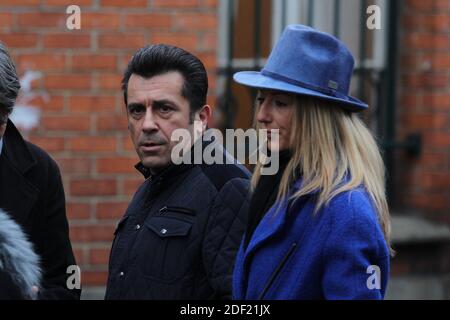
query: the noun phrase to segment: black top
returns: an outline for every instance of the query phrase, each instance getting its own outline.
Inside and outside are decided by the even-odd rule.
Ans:
[[[71,274],[66,273],[68,266],[76,264],[69,238],[69,232],[65,209],[65,199],[62,181],[59,169],[56,163],[48,154],[38,147],[24,140],[12,122],[8,120],[3,142],[3,148],[0,158],[0,207],[12,217],[23,229],[33,244],[36,252],[41,257],[41,266],[43,270],[43,282],[39,292],[39,299],[79,299],[81,291],[77,289],[71,290],[67,288],[67,281]]]
[[[291,157],[290,150],[280,151],[279,158],[279,171],[274,175],[261,175],[250,202],[249,211],[249,218],[244,240],[244,248],[248,248],[247,247],[254,232],[259,223],[267,212],[275,202],[279,189],[280,182],[285,169]]]
[[[113,300],[125,299],[186,300],[231,299],[232,275],[235,257],[240,244],[247,220],[250,171],[240,164],[209,164],[174,164],[154,174],[139,165],[140,170],[148,179],[139,187],[122,219],[117,226],[110,256],[108,281],[105,298]],[[218,143],[213,147],[217,152],[226,153],[222,146]]]

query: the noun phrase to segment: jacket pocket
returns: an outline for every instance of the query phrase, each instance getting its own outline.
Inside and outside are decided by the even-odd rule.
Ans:
[[[187,236],[192,228],[192,222],[185,220],[183,220],[176,218],[160,216],[153,216],[146,220],[145,225],[157,235],[162,238]]]
[[[159,210],[159,214],[162,215],[163,215],[169,212],[184,214],[188,215],[195,216],[195,211],[192,209],[183,207],[173,206],[165,206],[160,209]]]
[[[187,276],[194,268],[193,264],[198,254],[199,250],[197,245],[192,243],[192,239],[196,236],[192,234],[194,219],[188,215],[183,219],[173,213],[169,215],[159,215],[148,217],[145,222],[145,232],[141,234],[139,266],[141,268],[143,277],[153,281],[170,282]]]
[[[258,300],[262,300],[271,287],[278,276],[281,272],[283,268],[286,264],[289,259],[295,251],[297,247],[297,243],[295,241],[291,246],[286,254],[280,262],[274,271],[269,278],[262,291],[258,297]]]

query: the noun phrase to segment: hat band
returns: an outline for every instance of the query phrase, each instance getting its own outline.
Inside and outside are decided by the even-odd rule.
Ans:
[[[262,75],[291,84],[297,86],[316,91],[327,95],[330,96],[343,99],[348,100],[347,96],[333,89],[316,86],[283,76],[279,74],[272,72],[268,71],[264,68],[261,72]]]

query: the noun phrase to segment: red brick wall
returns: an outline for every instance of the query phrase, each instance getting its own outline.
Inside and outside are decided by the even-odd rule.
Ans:
[[[404,0],[402,4],[401,21],[400,72],[400,99],[397,126],[398,137],[401,141],[407,134],[414,132],[422,133],[423,140],[423,152],[419,158],[414,159],[401,155],[398,164],[398,183],[396,189],[401,201],[401,207],[416,209],[433,219],[450,224],[450,1],[446,0],[423,1],[419,0]]]
[[[143,179],[132,167],[138,161],[128,135],[120,82],[123,71],[130,57],[138,48],[150,43],[161,42],[178,45],[198,55],[204,62],[209,72],[211,91],[214,93],[216,59],[217,19],[217,0],[0,0],[0,40],[8,45],[21,75],[26,70],[42,71],[43,77],[33,83],[33,89],[45,91],[49,96],[48,102],[43,97],[32,99],[31,103],[43,111],[40,125],[30,136],[31,140],[45,149],[55,158],[61,169],[66,193],[68,214],[70,221],[70,235],[78,263],[82,270],[82,285],[104,285],[106,281],[107,262],[115,224],[124,211],[134,192]],[[81,8],[81,30],[66,30],[66,6],[77,3]]]

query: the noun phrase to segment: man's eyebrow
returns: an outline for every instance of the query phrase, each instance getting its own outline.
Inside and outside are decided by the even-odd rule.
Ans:
[[[154,99],[153,104],[158,105],[169,104],[175,106],[177,106],[177,103],[171,100],[167,99],[162,99],[160,100],[155,100]]]
[[[134,108],[142,108],[140,107],[146,108],[144,104],[140,103],[130,103],[127,105],[127,109]]]

